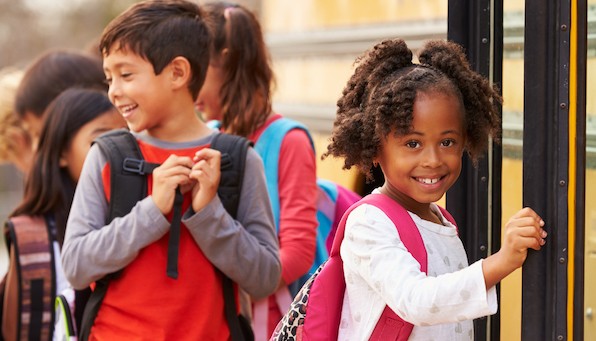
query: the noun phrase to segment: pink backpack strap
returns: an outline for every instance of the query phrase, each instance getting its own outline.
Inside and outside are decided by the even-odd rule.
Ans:
[[[345,227],[347,218],[353,209],[364,203],[369,203],[373,204],[378,199],[371,199],[378,195],[369,195],[358,201],[349,207],[344,213],[338,225],[331,249],[329,253],[329,257],[323,268],[310,288],[307,308],[308,314],[304,321],[304,323],[299,340],[309,341],[310,340],[337,340],[345,290],[345,279],[343,271],[343,261],[340,256],[340,247],[344,237]]]
[[[422,238],[418,229],[408,212],[398,203],[386,196],[375,204],[379,208],[392,220],[398,231],[401,240],[408,250],[420,264],[422,272],[427,273],[428,262],[427,257],[427,253]],[[413,325],[403,320],[387,306],[386,306],[370,338],[371,341],[374,340],[384,341],[388,340],[407,341],[413,329]],[[456,226],[455,220],[448,211],[441,207],[439,207],[444,217]]]
[[[340,185],[337,185],[337,196],[335,204],[334,219],[332,224],[331,229],[327,238],[326,243],[327,250],[330,251],[334,240],[337,228],[344,214],[350,207],[352,205],[362,199],[360,195]]]
[[[304,321],[299,340],[307,341],[312,340],[337,340],[343,303],[345,288],[345,279],[343,271],[343,262],[339,254],[341,243],[343,239],[345,230],[345,225],[347,218],[353,209],[366,202],[366,196],[365,198],[351,205],[344,213],[338,225],[332,246],[329,253],[329,257],[315,281],[313,282],[309,292],[309,303],[307,304],[308,316]],[[310,302],[318,302],[314,305]]]
[[[414,257],[419,262],[422,272],[427,273],[427,253],[421,236],[417,227],[408,212],[398,203],[385,195],[377,194],[375,199],[371,204],[379,208],[389,217],[396,227],[401,240],[407,249]],[[371,335],[370,340],[399,340],[407,340],[413,329],[413,325],[403,320],[386,305],[385,308]]]

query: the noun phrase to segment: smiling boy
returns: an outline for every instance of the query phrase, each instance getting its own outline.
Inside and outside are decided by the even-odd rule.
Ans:
[[[119,276],[111,280],[94,322],[89,339],[102,340],[228,340],[230,333],[225,317],[220,271],[254,297],[265,297],[274,291],[281,271],[272,215],[263,174],[262,162],[251,148],[248,152],[236,221],[225,210],[217,194],[220,177],[221,153],[207,147],[216,133],[207,128],[194,112],[194,102],[203,83],[209,59],[209,36],[202,12],[196,4],[182,0],[143,1],[132,6],[109,24],[101,37],[100,48],[104,58],[103,67],[109,87],[109,98],[125,119],[147,161],[161,164],[148,178],[148,196],[137,203],[129,214],[106,223],[110,191],[108,159],[96,145],[92,147],[86,160],[73,202],[63,249],[63,265],[66,276],[75,288],[83,288],[111,273],[120,271]],[[176,187],[184,193],[177,279],[167,277],[166,270],[169,230]]]

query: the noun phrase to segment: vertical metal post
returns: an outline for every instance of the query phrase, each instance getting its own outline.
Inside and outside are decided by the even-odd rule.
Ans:
[[[545,221],[549,235],[546,246],[539,252],[530,251],[522,272],[522,340],[567,340],[567,263],[569,255],[567,251],[568,160],[569,50],[570,0],[555,1],[526,0],[524,67],[523,205],[532,207]]]
[[[460,178],[447,194],[447,207],[454,216],[459,226],[460,236],[466,248],[470,262],[486,257],[493,251],[499,250],[500,242],[501,206],[501,146],[491,145],[491,150],[480,161],[476,168],[465,156]],[[450,0],[448,4],[448,39],[463,46],[474,70],[498,84],[502,82],[502,0]],[[499,339],[500,329],[500,319],[498,314],[489,318],[482,318],[475,321],[475,340]]]
[[[588,7],[587,0],[577,0],[574,14],[572,10],[572,24],[576,28],[570,32],[576,35],[576,47],[575,66],[576,78],[576,151],[576,179],[575,204],[575,254],[571,255],[575,260],[573,299],[573,316],[568,318],[573,318],[573,331],[574,339],[581,341],[584,337],[584,319],[585,299],[584,295],[585,285],[584,271],[585,267],[585,213],[586,202],[585,198],[586,186],[586,147],[587,131],[586,127],[587,113],[586,104],[588,31]]]

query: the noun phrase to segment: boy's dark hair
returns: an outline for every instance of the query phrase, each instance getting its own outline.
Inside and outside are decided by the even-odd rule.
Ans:
[[[71,143],[77,132],[85,125],[105,113],[115,109],[109,100],[104,90],[72,88],[64,91],[48,106],[46,113],[47,117],[44,123],[32,168],[27,177],[23,199],[17,208],[12,212],[11,216],[23,215],[38,216],[53,214],[56,220],[57,236],[58,242],[62,244],[64,236],[66,221],[74,194],[76,184],[71,178],[67,169],[60,166],[60,159]]]
[[[270,57],[264,40],[259,22],[255,15],[245,7],[230,2],[221,1],[208,3],[203,7],[209,19],[213,37],[213,47],[212,62],[222,62],[221,66],[224,71],[224,78],[220,93],[222,113],[222,126],[227,132],[246,137],[253,133],[256,129],[264,123],[271,112],[271,90],[274,80]],[[226,55],[221,59],[221,53],[224,49],[228,49]]]
[[[63,91],[71,87],[107,89],[101,60],[89,54],[72,50],[51,50],[41,55],[27,68],[15,95],[15,112],[22,118],[28,111],[38,117],[42,117],[47,106]]]
[[[127,50],[140,56],[152,64],[156,75],[160,74],[167,65],[175,58],[179,56],[186,58],[190,64],[192,72],[192,77],[188,86],[194,100],[197,96],[200,89],[203,85],[209,61],[210,45],[210,35],[204,19],[204,14],[197,4],[183,0],[154,0],[140,2],[133,5],[109,23],[103,32],[99,44],[99,48],[103,56],[107,56],[115,50]]]
[[[427,42],[419,53],[420,64],[412,64],[412,52],[400,38],[379,43],[356,60],[357,68],[349,80],[337,104],[338,108],[330,145],[323,157],[330,155],[345,158],[344,168],[356,167],[365,174],[368,181],[372,179],[371,169],[374,158],[378,155],[382,140],[393,131],[399,135],[407,134],[411,129],[414,103],[420,93],[430,94],[441,93],[453,95],[461,101],[464,114],[466,141],[465,149],[475,163],[486,148],[489,136],[497,139],[501,130],[498,106],[503,102],[498,89],[490,84],[485,78],[471,69],[461,46],[451,42],[438,40]]]

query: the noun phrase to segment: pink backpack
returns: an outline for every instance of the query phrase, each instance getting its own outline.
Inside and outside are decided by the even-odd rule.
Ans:
[[[427,254],[420,234],[415,224],[406,210],[395,201],[382,194],[370,194],[350,207],[344,214],[338,227],[328,261],[320,266],[297,294],[289,310],[280,321],[269,341],[296,340],[312,341],[317,340],[337,340],[344,296],[346,286],[343,270],[343,262],[339,254],[340,246],[344,236],[345,225],[347,217],[353,209],[362,204],[368,204],[378,207],[393,221],[396,226],[401,239],[408,250],[421,265],[421,271],[427,272]],[[369,340],[407,340],[413,329],[413,325],[405,321],[395,314],[390,308],[386,306]],[[455,225],[453,217],[445,210],[441,208],[443,215]]]

